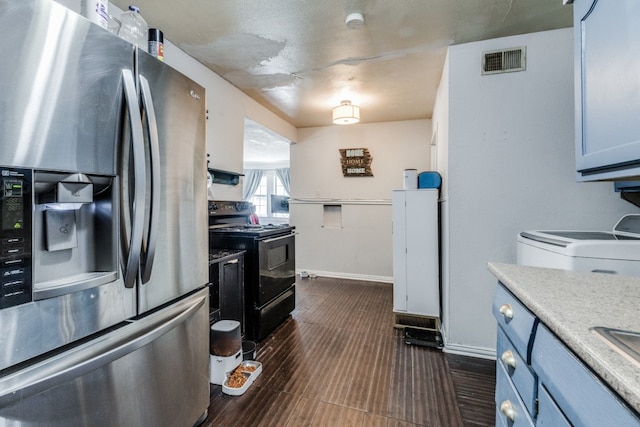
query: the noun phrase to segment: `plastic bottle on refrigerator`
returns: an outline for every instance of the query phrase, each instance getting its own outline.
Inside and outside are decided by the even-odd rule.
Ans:
[[[148,39],[147,35],[148,29],[148,25],[140,13],[140,11],[135,5],[130,5],[128,11],[124,12],[120,15],[121,26],[118,35],[124,39],[141,48],[146,51]]]
[[[109,3],[108,0],[81,0],[81,5],[82,15],[90,20],[95,23],[106,29],[108,26],[109,18],[108,7]]]

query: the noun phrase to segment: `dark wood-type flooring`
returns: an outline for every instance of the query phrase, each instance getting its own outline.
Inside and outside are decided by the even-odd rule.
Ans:
[[[392,327],[392,286],[388,284],[326,278],[298,279],[296,286],[297,307],[290,318],[258,345],[257,360],[263,364],[263,372],[244,395],[235,397],[223,394],[220,386],[212,386],[210,413],[202,426],[355,426],[359,427],[466,426],[493,426],[495,420],[494,397],[495,361],[446,354],[427,347],[405,345],[401,331]]]

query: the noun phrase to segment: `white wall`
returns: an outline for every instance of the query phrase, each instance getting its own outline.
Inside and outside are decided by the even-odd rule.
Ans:
[[[391,190],[403,188],[403,169],[414,168],[420,171],[428,170],[430,164],[429,143],[431,136],[431,120],[414,120],[408,121],[298,129],[299,142],[291,146],[291,188],[290,221],[299,233],[296,243],[297,270],[335,277],[356,278],[392,282],[391,222]],[[367,148],[373,158],[372,165],[373,177],[342,177],[339,148]],[[341,228],[324,227],[323,208],[325,204],[338,205],[342,211]]]
[[[443,71],[437,93],[432,119],[433,129],[432,144],[435,143],[435,147],[432,146],[432,153],[437,159],[431,162],[437,165],[436,170],[442,175],[442,182],[440,198],[440,252],[441,274],[440,278],[441,286],[441,302],[442,306],[441,317],[441,331],[444,338],[448,336],[447,329],[450,310],[449,293],[444,285],[449,283],[449,243],[450,237],[448,232],[449,228],[448,175],[449,166],[448,162],[449,122],[449,54],[447,54],[443,67]]]
[[[209,155],[210,167],[225,170],[243,173],[243,153],[245,116],[293,141],[297,141],[297,130],[223,79],[192,58],[165,39],[165,61],[206,88],[208,117],[207,124],[207,151]],[[212,191],[215,198],[221,200],[242,200],[242,178],[239,184],[234,186],[214,184]]]
[[[214,168],[243,173],[243,151],[245,118],[249,118],[265,127],[294,142],[297,140],[297,129],[283,120],[178,48],[165,38],[165,62],[191,78],[206,88],[207,92],[207,109],[208,113],[207,128],[207,151],[209,155],[210,167]],[[220,200],[242,200],[242,188],[243,182],[241,177],[239,184],[234,186],[214,184],[212,190],[214,198]]]
[[[619,199],[611,183],[576,183],[574,170],[573,42],[571,29],[558,30],[453,46],[449,50],[447,75],[439,92],[434,120],[438,128],[440,149],[446,149],[447,211],[446,225],[448,236],[445,294],[445,339],[449,350],[490,355],[495,349],[495,321],[490,313],[496,279],[487,271],[487,261],[515,263],[517,232],[529,229],[609,229],[625,213],[638,212],[638,208]],[[481,54],[484,50],[527,46],[527,71],[485,76],[480,75]],[[445,139],[443,127],[449,128]]]

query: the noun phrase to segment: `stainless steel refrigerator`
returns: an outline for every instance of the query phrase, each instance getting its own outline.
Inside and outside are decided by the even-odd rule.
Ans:
[[[209,402],[208,345],[209,340],[205,120],[205,89],[160,61],[60,5],[48,0],[0,0],[0,56],[0,251],[0,426],[191,426],[205,419]]]

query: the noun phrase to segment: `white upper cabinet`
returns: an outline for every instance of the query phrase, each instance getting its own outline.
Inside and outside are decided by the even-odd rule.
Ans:
[[[576,0],[574,4],[576,127],[576,159],[577,177],[578,181],[611,180],[629,177],[640,176],[640,0]]]

